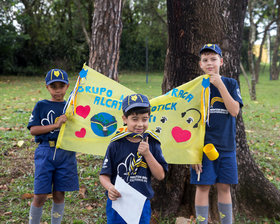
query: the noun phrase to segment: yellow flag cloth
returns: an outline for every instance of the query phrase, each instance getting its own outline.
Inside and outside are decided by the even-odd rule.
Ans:
[[[78,79],[66,110],[66,114],[68,119],[66,123],[62,125],[59,135],[56,147],[67,150],[104,156],[108,145],[116,132],[122,132],[127,131],[123,124],[122,117],[123,113],[121,108],[124,97],[136,93],[122,85],[84,65]],[[150,100],[151,108],[151,113],[149,125],[149,129],[159,136],[164,157],[168,163],[177,164],[196,164],[201,163],[202,157],[202,149],[204,145],[205,126],[207,119],[209,99],[209,87],[210,83],[208,75],[203,75],[170,91],[164,95],[154,98]]]

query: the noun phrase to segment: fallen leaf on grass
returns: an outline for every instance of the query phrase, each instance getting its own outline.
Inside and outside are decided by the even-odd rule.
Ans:
[[[267,175],[267,179],[271,181],[274,179],[272,176]]]
[[[10,212],[5,212],[4,215],[11,215],[12,213],[12,211],[8,211]]]
[[[6,127],[0,127],[0,131],[11,131],[13,129]]]
[[[23,147],[21,146],[25,143],[23,142],[25,141],[21,140],[17,142],[17,144],[19,147]]]
[[[177,217],[176,220],[176,224],[191,224],[192,223],[192,219],[190,219],[183,217]]]
[[[94,208],[90,205],[86,205],[86,209],[88,210],[92,210]]]
[[[11,119],[11,117],[2,117],[2,120],[7,120]]]
[[[21,199],[30,199],[34,197],[34,194],[28,193],[24,193],[21,197]]]
[[[8,187],[5,183],[4,185],[0,185],[0,190],[6,190],[7,192],[8,188]]]
[[[86,190],[86,188],[84,185],[80,186],[79,193],[79,195],[82,197],[80,198],[84,198],[82,199],[86,198],[86,194],[85,196]]]

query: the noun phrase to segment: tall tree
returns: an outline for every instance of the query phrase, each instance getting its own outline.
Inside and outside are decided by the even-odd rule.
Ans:
[[[275,18],[274,1],[268,0],[264,1],[254,0],[249,0],[248,5],[248,10],[249,30],[248,53],[249,70],[251,74],[251,85],[250,92],[251,100],[257,100],[256,93],[256,84],[258,83],[260,68],[261,61],[264,44],[268,33],[271,28],[271,26],[275,23],[276,19]],[[259,53],[257,56],[257,60],[255,60],[255,56],[253,52],[254,47],[256,43],[256,41],[260,39],[260,34],[259,29],[263,29],[260,48]]]
[[[90,49],[89,62],[89,67],[90,67],[115,80],[118,80],[118,72],[117,67],[119,60],[119,50],[122,27],[121,12],[122,14],[123,0],[95,0],[94,7],[94,11],[92,27],[92,32]]]
[[[277,15],[276,20],[277,28],[275,41],[273,51],[272,61],[271,70],[271,76],[272,80],[278,80],[279,78],[280,66],[279,59],[279,55],[280,37],[280,0],[278,0],[276,1],[277,11]]]
[[[238,79],[240,71],[240,54],[243,26],[247,2],[243,0],[203,0],[199,1],[193,0],[186,1],[174,0],[167,0],[168,18],[168,32],[169,38],[164,77],[162,87],[163,93],[194,78],[201,74],[198,64],[199,60],[198,50],[206,43],[218,43],[223,50],[224,64],[221,71],[222,75]],[[239,175],[239,184],[232,188],[233,205],[235,214],[239,213],[252,217],[258,217],[263,216],[280,218],[280,193],[275,186],[270,183],[264,176],[254,161],[250,153],[246,140],[245,130],[241,112],[238,116],[237,121],[237,155]],[[152,204],[153,208],[159,211],[164,215],[177,214],[188,216],[195,214],[194,207],[194,197],[195,187],[189,184],[189,169],[181,165],[171,165],[164,184],[158,182],[154,182],[154,186],[156,194]],[[212,220],[218,220],[216,191],[210,191],[210,215]]]

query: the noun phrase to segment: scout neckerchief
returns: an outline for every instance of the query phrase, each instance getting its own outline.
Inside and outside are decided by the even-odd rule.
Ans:
[[[130,137],[134,138],[139,137],[143,139],[145,142],[145,139],[149,136],[153,137],[155,139],[160,143],[159,137],[153,132],[149,130],[147,130],[142,134],[141,134],[130,132],[118,132],[112,137],[111,142],[113,142],[122,138],[126,137]],[[127,174],[128,176],[135,175],[136,175],[139,167],[141,166],[145,168],[147,168],[147,164],[146,163],[142,161],[142,156],[138,151],[137,153],[137,158],[134,157],[129,165],[129,169]]]

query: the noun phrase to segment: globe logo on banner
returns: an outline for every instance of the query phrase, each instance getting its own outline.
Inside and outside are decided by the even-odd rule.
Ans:
[[[91,128],[94,133],[98,136],[102,137],[106,137],[109,136],[115,132],[117,128],[117,121],[115,117],[107,113],[103,112],[101,113],[95,114],[91,119]]]

